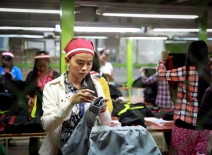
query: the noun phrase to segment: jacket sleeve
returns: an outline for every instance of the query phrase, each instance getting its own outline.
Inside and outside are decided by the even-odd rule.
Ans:
[[[185,79],[186,71],[185,66],[177,68],[178,69],[166,70],[165,64],[165,60],[159,60],[159,63],[156,69],[157,72],[156,73],[158,77],[166,80],[173,81],[184,81]]]
[[[204,128],[207,129],[212,130],[212,86],[210,86],[206,91],[203,97],[200,108],[199,108],[197,121],[198,125],[199,125]]]
[[[107,110],[105,112],[101,113],[100,114],[98,118],[100,123],[101,124],[106,125],[110,125],[111,119],[111,114],[108,109],[107,107]],[[98,81],[97,79],[92,78],[93,81],[95,85],[96,89],[98,93],[98,97],[102,97],[105,98],[105,96],[101,85]]]
[[[104,77],[101,77],[99,80],[100,83],[104,92],[105,97],[110,100],[107,102],[108,109],[111,114],[113,109],[113,104],[111,99],[110,92],[109,88],[108,83],[105,79]]]
[[[151,76],[147,78],[146,76],[141,76],[141,79],[144,84],[152,84],[158,81],[157,80],[156,74],[154,74],[152,75]]]
[[[15,72],[16,76],[15,74],[16,77],[15,78],[19,80],[23,80],[22,75],[20,68],[16,67],[16,74]]]
[[[59,102],[60,102],[58,98],[60,98],[57,96],[61,94],[57,92],[59,91],[54,89],[56,89],[57,88],[53,88],[50,83],[47,83],[44,88],[43,93],[43,107],[42,105],[43,113],[43,117],[42,115],[41,120],[43,127],[43,128],[46,132],[50,132],[54,130],[62,124],[67,116],[69,115],[73,106],[68,99],[61,100],[62,103],[60,105]]]

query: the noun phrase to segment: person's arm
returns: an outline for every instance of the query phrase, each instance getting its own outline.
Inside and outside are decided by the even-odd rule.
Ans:
[[[56,103],[59,102],[58,97],[61,94],[57,94],[60,93],[56,90],[53,90],[52,86],[48,83],[47,83],[44,88],[43,93],[43,105],[42,107],[43,111],[43,115],[41,118],[41,120],[43,128],[46,132],[50,132],[54,130],[61,125],[64,121],[64,120],[71,111],[72,107],[73,109],[73,104],[68,100],[70,99],[64,99],[62,104]]]
[[[155,83],[156,81],[157,83],[157,77],[156,73],[150,76],[151,77],[146,77],[145,73],[145,69],[144,68],[140,68],[141,78],[142,83],[146,85]]]
[[[114,72],[113,67],[111,63],[107,62],[107,66],[108,72],[104,73],[104,74],[107,78],[109,82],[113,82],[114,80]]]
[[[19,80],[23,80],[22,74],[20,68],[16,67],[15,75],[16,73],[15,78]]]
[[[149,85],[147,84],[152,84],[158,81],[157,80],[156,74],[154,74],[152,75],[151,76],[147,78],[146,76],[141,76],[142,81],[143,83]]]
[[[170,51],[165,50],[161,52],[161,60],[159,60],[159,63],[156,69],[157,72],[156,73],[158,77],[166,80],[175,81],[183,81],[185,80],[186,70],[185,66],[175,69],[170,70],[166,70],[165,64],[166,60],[172,57],[173,56],[169,56]]]
[[[200,108],[199,108],[197,121],[200,126],[207,129],[212,130],[212,86],[210,86],[206,91],[203,97]]]
[[[114,81],[114,71],[112,69],[109,79],[109,81],[112,81],[110,82]]]
[[[113,82],[114,80],[113,77],[111,76],[111,74],[105,73],[102,74],[102,76],[104,76],[109,82]],[[113,74],[113,73],[112,73]]]
[[[186,70],[185,66],[175,69],[170,70],[166,70],[165,64],[165,60],[164,59],[160,59],[162,60],[159,60],[159,63],[156,69],[157,73],[157,75],[158,77],[166,80],[175,81],[183,81],[185,80]]]

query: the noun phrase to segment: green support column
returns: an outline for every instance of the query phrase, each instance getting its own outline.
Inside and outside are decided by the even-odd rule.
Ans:
[[[208,16],[207,11],[200,11],[199,14],[198,22],[199,26],[199,31],[198,36],[199,40],[202,40],[206,42],[207,44],[207,26]]]
[[[139,47],[138,49],[139,40],[136,40],[136,64],[139,64],[138,60],[139,58]]]
[[[131,88],[132,86],[133,79],[132,77],[133,71],[132,58],[133,48],[133,44],[132,40],[129,39],[127,42],[127,59],[126,57],[127,61],[126,63],[127,65],[127,87]],[[129,96],[131,96],[131,92],[130,94],[131,91],[128,92],[130,93]]]
[[[28,40],[26,39],[24,39],[24,45],[25,57],[26,55],[25,60],[25,64],[28,64]]]
[[[61,29],[60,46],[61,47],[60,54],[60,72],[61,74],[65,72],[66,70],[65,68],[66,66],[64,58],[65,58],[65,54],[62,52],[65,47],[70,40],[74,37],[74,16],[74,7],[75,3],[74,0],[61,0],[61,14],[60,21]]]

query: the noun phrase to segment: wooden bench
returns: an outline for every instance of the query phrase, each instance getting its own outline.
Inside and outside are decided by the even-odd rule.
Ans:
[[[5,145],[6,154],[4,155],[8,155],[9,152],[8,147],[8,140],[11,138],[26,137],[43,137],[47,134],[44,132],[40,133],[21,133],[7,134],[0,134],[0,139],[5,139],[6,147]]]

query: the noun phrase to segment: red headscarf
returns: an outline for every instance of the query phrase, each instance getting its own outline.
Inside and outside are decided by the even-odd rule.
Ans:
[[[69,58],[74,55],[76,54],[83,53],[87,53],[92,55],[93,57],[94,55],[94,50],[93,43],[90,41],[84,39],[78,38],[74,38],[76,39],[73,39],[68,43],[64,49],[64,53],[66,53],[66,56]]]

